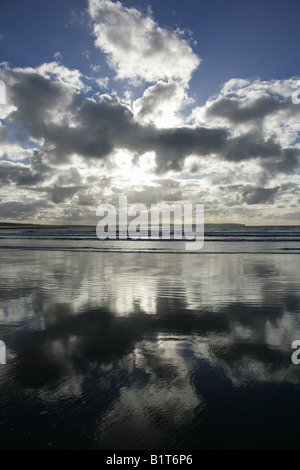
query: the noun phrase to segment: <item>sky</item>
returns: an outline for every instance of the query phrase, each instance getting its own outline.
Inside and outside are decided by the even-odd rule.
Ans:
[[[80,0],[1,0],[0,10],[0,220],[11,222],[93,224],[97,223],[96,208],[103,203],[118,205],[118,197],[126,195],[130,204],[142,203],[150,208],[151,204],[205,204],[205,222],[257,225],[300,224],[300,67],[299,54],[300,34],[299,21],[300,5],[298,0],[275,1],[163,0],[144,1]]]

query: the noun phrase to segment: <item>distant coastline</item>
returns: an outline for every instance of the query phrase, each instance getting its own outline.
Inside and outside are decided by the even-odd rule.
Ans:
[[[42,224],[12,223],[0,222],[0,229],[56,229],[87,228],[92,228],[95,226],[93,225],[74,225],[46,224]]]
[[[22,223],[0,222],[0,230],[7,229],[27,229],[31,230],[46,229],[77,229],[82,228],[93,229],[97,225],[85,224],[78,225],[60,224],[38,224]],[[205,228],[209,229],[212,228],[235,228],[256,227],[260,227],[257,225],[250,225],[238,223],[205,223]],[[293,226],[295,227],[300,226],[300,224],[296,224],[288,225],[277,224],[271,225],[267,224],[260,226],[281,227],[286,227]],[[118,232],[118,226],[117,229]]]

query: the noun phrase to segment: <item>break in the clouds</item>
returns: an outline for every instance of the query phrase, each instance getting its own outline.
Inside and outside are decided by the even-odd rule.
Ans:
[[[7,220],[48,221],[90,223],[94,221],[97,204],[104,201],[114,203],[119,194],[127,194],[131,203],[196,202],[205,204],[207,221],[256,223],[276,220],[293,222],[300,201],[299,186],[300,152],[299,138],[300,122],[299,105],[291,100],[296,77],[265,80],[257,78],[227,80],[203,105],[198,104],[196,95],[191,93],[191,79],[201,61],[182,31],[161,26],[149,9],[146,13],[109,0],[90,0],[88,8],[96,54],[102,50],[111,70],[111,78],[102,75],[102,66],[91,63],[92,76],[63,64],[65,55],[55,50],[50,61],[37,66],[21,66],[2,63],[0,77],[6,85],[6,104],[0,107],[0,183],[1,187],[0,216]],[[201,65],[196,79],[201,82]],[[118,87],[121,78],[123,87]]]

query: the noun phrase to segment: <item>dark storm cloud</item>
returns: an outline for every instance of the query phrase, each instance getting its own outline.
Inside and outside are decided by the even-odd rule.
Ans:
[[[9,185],[12,183],[16,183],[17,186],[21,186],[24,185],[29,186],[37,184],[43,182],[43,176],[38,173],[33,173],[30,168],[24,166],[20,164],[12,164],[3,160],[0,164],[0,186]]]
[[[56,204],[67,201],[70,201],[76,193],[86,187],[82,186],[65,186],[67,187],[54,185],[50,187],[48,186],[47,186],[32,188],[33,191],[41,193],[46,193],[49,197],[51,201],[52,202]]]
[[[47,189],[48,194],[49,193],[51,201],[56,204],[59,203],[71,200],[76,193],[82,188],[80,187],[58,187],[54,186],[53,188]]]
[[[0,203],[0,217],[7,219],[13,218],[17,220],[20,219],[22,220],[25,217],[32,216],[32,215],[36,216],[39,209],[48,208],[53,207],[46,201],[23,202],[15,202],[11,201],[11,202]]]
[[[243,191],[242,193],[243,201],[244,202],[249,205],[258,204],[272,203],[274,202],[274,198],[277,193],[279,189],[279,187],[269,188],[258,187],[254,187],[246,186]]]
[[[223,158],[227,161],[241,162],[256,159],[259,164],[266,174],[266,176],[276,176],[276,174],[292,174],[300,165],[299,157],[300,155],[300,149],[290,147],[288,148],[283,148],[279,143],[275,141],[275,137],[264,140],[262,132],[259,130],[255,130],[234,138],[228,139],[221,152]]]
[[[229,134],[227,130],[220,128],[215,129],[201,128],[190,128],[186,127],[176,128],[160,129],[150,126],[133,125],[131,134],[127,134],[125,139],[122,143],[127,149],[140,154],[150,151],[154,151],[156,155],[156,170],[159,175],[170,170],[180,170],[186,157],[193,154],[201,156],[208,156],[213,153],[221,152],[226,143],[226,140]]]
[[[276,95],[274,96],[263,96],[245,105],[243,102],[236,99],[222,98],[212,104],[208,109],[206,113],[208,117],[222,117],[227,119],[233,123],[241,123],[249,121],[263,119],[269,115],[288,108],[295,109],[295,107],[292,108],[290,99],[284,99]]]
[[[3,143],[8,141],[8,133],[6,128],[0,124],[0,143]]]
[[[299,150],[291,148],[283,149],[274,137],[265,140],[261,130],[252,131],[237,137],[231,137],[230,129],[199,127],[191,128],[187,127],[159,129],[150,125],[142,125],[137,123],[131,110],[117,100],[105,95],[100,96],[96,101],[84,97],[70,88],[34,73],[9,70],[5,72],[9,98],[16,109],[10,115],[8,119],[12,124],[17,123],[22,125],[32,137],[44,139],[43,150],[50,160],[60,163],[68,162],[74,153],[84,157],[102,159],[110,156],[115,149],[124,148],[140,155],[148,151],[154,151],[156,155],[157,174],[181,170],[185,158],[193,154],[203,158],[214,154],[227,161],[238,162],[254,159],[261,165],[264,171],[269,171],[273,174],[277,173],[290,173],[299,166]],[[249,109],[243,119],[256,115],[263,115],[262,108],[270,113],[277,109],[270,99],[260,99]],[[39,180],[37,175],[24,174],[20,184],[34,184]],[[166,89],[157,88],[157,94],[166,93]],[[235,120],[241,110],[236,107],[234,116]],[[152,100],[144,105],[149,110]]]
[[[264,159],[272,157],[280,157],[282,154],[282,147],[271,138],[265,141],[260,131],[253,131],[248,133],[228,140],[225,147],[223,153],[224,158],[228,161],[238,161],[236,162],[247,160],[254,158],[260,158]]]
[[[289,192],[289,188],[284,188],[283,186],[279,186],[270,188],[266,188],[258,186],[248,185],[229,185],[227,186],[219,186],[220,191],[224,194],[223,203],[224,205],[231,206],[245,204],[249,205],[264,204],[272,204],[279,193]]]
[[[77,201],[76,201],[79,206],[90,206],[95,207],[99,202],[96,197],[92,196],[93,195],[82,193],[80,193],[79,192]]]
[[[22,124],[33,137],[45,139],[44,147],[49,150],[54,145],[53,154],[61,161],[65,161],[74,153],[88,157],[103,158],[109,155],[116,148],[126,148],[134,152],[144,153],[148,151],[156,151],[158,171],[162,172],[172,169],[179,169],[185,157],[193,153],[203,155],[220,151],[226,142],[228,131],[223,129],[190,128],[158,129],[152,126],[142,126],[134,122],[133,114],[127,107],[107,96],[101,96],[98,102],[84,98],[59,84],[33,73],[25,73],[9,71],[8,76],[11,82],[9,94],[12,103],[17,109],[10,114],[10,121]],[[66,115],[64,122],[57,123],[60,111],[64,111]],[[76,123],[76,127],[68,125],[68,119],[72,119]]]
[[[30,170],[22,165],[14,164],[5,161],[1,161],[0,164],[0,185],[2,186],[11,184],[12,181],[14,181],[19,178],[22,174],[23,172],[27,172]]]
[[[67,87],[43,77],[35,73],[27,73],[12,71],[7,71],[6,78],[11,102],[17,109],[10,114],[9,120],[14,123],[21,123],[32,137],[45,139],[44,146],[50,156],[50,150],[61,163],[74,153],[87,157],[102,158],[109,155],[125,134],[132,131],[132,114],[130,110],[116,101],[104,96],[97,102],[84,98]],[[74,122],[76,127],[69,125],[70,119]]]
[[[65,99],[66,89],[62,86],[47,79],[37,73],[21,72],[5,70],[5,82],[7,86],[8,94],[8,98],[12,104],[16,106],[17,110],[12,112],[10,117],[13,122],[22,124],[32,136],[37,138],[44,137],[47,130],[46,120],[49,119],[49,114],[55,110]]]
[[[262,168],[266,171],[269,176],[274,176],[278,173],[289,174],[294,172],[299,166],[300,149],[294,148],[287,148],[281,150],[281,155],[277,156],[271,160],[267,160],[261,161]]]
[[[42,182],[44,179],[42,175],[38,174],[33,174],[29,172],[28,174],[23,174],[18,178],[17,185],[20,186],[28,186],[35,185]]]
[[[180,170],[185,158],[193,154],[201,156],[208,156],[213,153],[217,153],[221,152],[226,143],[226,140],[229,134],[227,130],[220,128],[213,129],[203,128],[187,128],[183,127],[174,129],[155,130],[152,137],[148,143],[151,150],[156,151],[157,173],[163,173],[170,170]]]
[[[283,191],[287,191],[291,194],[296,194],[297,196],[300,192],[300,186],[298,184],[294,183],[286,183],[282,184],[280,189]]]
[[[34,186],[39,184],[43,182],[49,173],[53,170],[49,167],[43,163],[41,155],[40,156],[38,152],[34,152],[33,156],[31,159],[31,163],[30,167],[24,165],[20,163],[14,163],[6,161],[0,161],[0,186],[9,185],[14,183],[18,186]]]

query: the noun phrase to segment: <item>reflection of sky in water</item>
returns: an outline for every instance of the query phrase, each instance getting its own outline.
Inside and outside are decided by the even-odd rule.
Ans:
[[[272,444],[280,445],[279,428],[287,427],[292,436],[290,415],[299,398],[299,367],[291,363],[291,342],[300,338],[299,312],[300,296],[298,287],[300,266],[293,255],[255,255],[243,254],[190,256],[137,254],[40,252],[3,252],[0,270],[0,338],[7,344],[7,365],[0,367],[0,406],[4,446],[37,448],[46,446],[117,449],[200,448],[226,446],[226,442],[248,440],[254,428],[261,427]],[[248,423],[242,433],[240,428],[246,418]],[[220,438],[222,428],[227,434]]]

